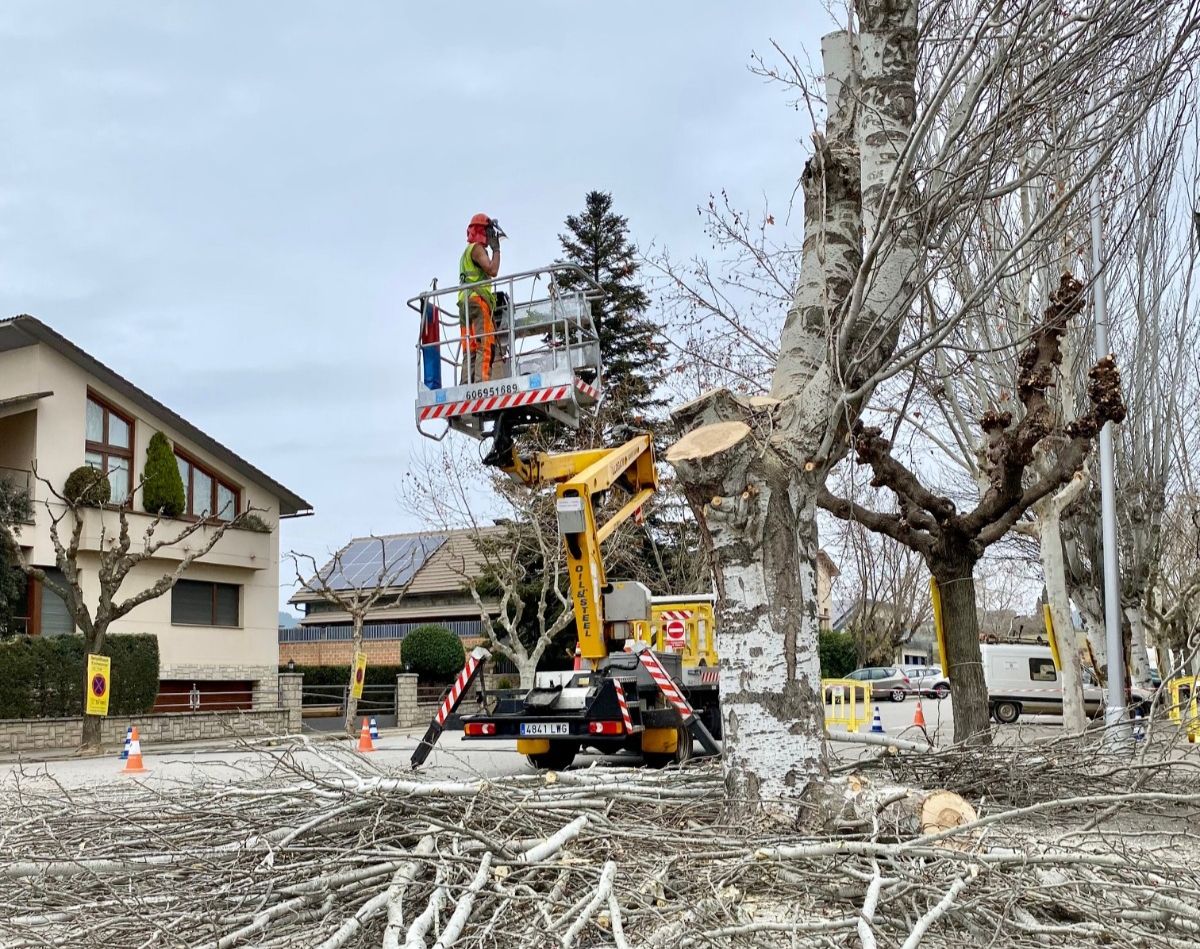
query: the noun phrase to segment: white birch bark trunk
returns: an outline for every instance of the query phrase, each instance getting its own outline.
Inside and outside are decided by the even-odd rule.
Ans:
[[[1083,734],[1088,724],[1083,698],[1081,667],[1080,642],[1072,620],[1070,600],[1068,592],[1061,525],[1061,513],[1082,493],[1088,480],[1080,474],[1057,493],[1035,507],[1037,532],[1049,607],[1062,666],[1063,727],[1069,734]]]
[[[824,444],[842,445],[854,409],[837,404],[840,391],[865,384],[894,350],[899,322],[909,302],[917,257],[915,234],[902,209],[906,176],[894,174],[913,123],[915,108],[916,3],[911,0],[864,0],[857,5],[862,34],[834,33],[821,42],[829,113],[825,135],[814,135],[815,150],[801,177],[805,200],[805,233],[800,275],[785,323],[770,398],[743,399],[723,390],[707,394],[673,413],[685,436],[666,453],[711,545],[718,596],[725,781],[732,800],[743,810],[764,809],[794,819],[809,782],[825,778],[823,705],[819,671],[816,571],[815,497],[836,457],[819,457]],[[862,268],[864,245],[872,256],[872,267]]]
[[[1139,607],[1125,607],[1125,613],[1130,623],[1131,632],[1130,651],[1130,680],[1132,687],[1148,691],[1152,688],[1143,609]]]

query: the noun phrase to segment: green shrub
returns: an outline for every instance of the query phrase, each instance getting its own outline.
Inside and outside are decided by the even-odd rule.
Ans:
[[[819,635],[819,655],[822,678],[842,678],[857,667],[857,653],[853,637],[848,633],[836,631],[821,631]]]
[[[68,635],[50,638],[21,636],[0,642],[0,718],[50,718],[82,715],[84,706],[84,680],[86,672],[86,652],[82,635]],[[125,716],[147,713],[153,706],[159,683],[159,654],[157,637],[145,634],[109,636],[101,653],[112,659],[109,716]]]
[[[143,509],[149,513],[174,518],[179,517],[187,510],[183,482],[171,443],[163,433],[156,431],[148,443],[142,486]]]
[[[234,524],[235,527],[255,532],[264,533],[271,533],[273,527],[255,512],[249,512],[237,519]]]
[[[434,624],[421,625],[405,637],[401,644],[401,659],[406,668],[424,678],[434,681],[447,681],[460,671],[465,662],[465,652],[460,638],[446,627]]]
[[[111,497],[111,487],[106,475],[99,470],[88,465],[82,465],[74,470],[67,478],[63,490],[64,497],[71,503],[98,506],[108,503]]]

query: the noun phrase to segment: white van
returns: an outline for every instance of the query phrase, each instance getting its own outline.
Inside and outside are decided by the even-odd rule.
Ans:
[[[1016,721],[1022,713],[1062,715],[1062,694],[1061,675],[1055,666],[1050,646],[1026,644],[983,644],[981,648],[985,680],[988,689],[990,713],[997,722],[1008,724]],[[1105,694],[1088,670],[1083,669],[1084,710],[1090,717],[1102,714]],[[1135,703],[1146,703],[1149,697],[1135,688],[1132,697]]]

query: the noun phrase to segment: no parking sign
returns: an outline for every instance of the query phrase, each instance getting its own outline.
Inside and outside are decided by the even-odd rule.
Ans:
[[[86,706],[85,710],[87,715],[108,716],[111,675],[111,657],[89,654],[87,658],[87,683]]]
[[[356,699],[361,699],[363,694],[363,689],[365,682],[365,673],[367,665],[367,657],[365,652],[356,652],[354,658],[354,673],[351,691],[352,696]]]

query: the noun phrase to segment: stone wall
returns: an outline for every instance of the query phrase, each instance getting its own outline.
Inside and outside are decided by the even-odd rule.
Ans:
[[[433,712],[426,714],[418,701],[418,676],[414,674],[398,674],[396,681],[396,728],[408,728],[427,723]]]
[[[155,745],[174,742],[246,737],[256,738],[299,733],[301,726],[301,698],[303,675],[296,673],[285,673],[278,676],[278,691],[272,695],[261,695],[263,706],[250,711],[223,711],[147,714],[131,718],[113,716],[103,719],[101,733],[104,746],[119,749],[123,743],[128,725],[137,725],[143,754],[153,754]],[[82,717],[0,720],[0,753],[28,752],[78,748],[82,737]],[[256,694],[256,706],[261,697]]]

